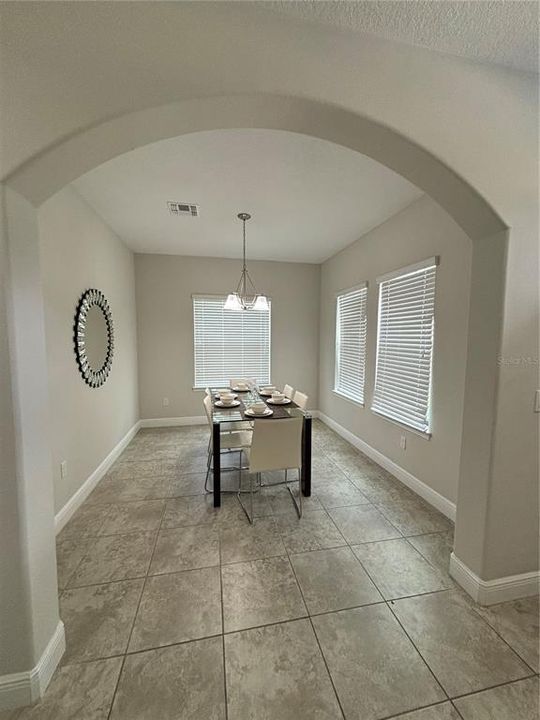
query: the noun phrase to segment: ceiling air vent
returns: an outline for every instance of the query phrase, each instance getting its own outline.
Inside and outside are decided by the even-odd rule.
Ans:
[[[198,217],[200,213],[199,206],[195,204],[189,204],[172,201],[168,201],[167,204],[170,214],[174,216],[186,216]]]

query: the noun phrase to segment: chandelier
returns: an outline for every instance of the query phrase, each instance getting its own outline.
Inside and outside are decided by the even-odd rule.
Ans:
[[[246,221],[250,219],[251,215],[247,213],[239,213],[238,218],[243,222],[243,265],[240,279],[235,292],[229,294],[224,304],[224,310],[230,310],[245,311],[250,310],[261,311],[268,310],[269,306],[267,296],[258,293],[252,280],[248,272],[246,264]]]

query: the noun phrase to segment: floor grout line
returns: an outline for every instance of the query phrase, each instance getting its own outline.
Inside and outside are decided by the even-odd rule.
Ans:
[[[225,644],[225,626],[224,611],[223,588],[222,565],[222,552],[221,537],[219,531],[217,531],[218,545],[219,572],[220,586],[220,599],[221,621],[221,637],[223,666],[223,683],[224,691],[225,713],[225,720],[228,720],[228,701],[227,678],[227,670]]]
[[[345,714],[314,626],[312,618],[375,605],[385,604],[443,692],[447,699],[441,701],[393,715],[387,718],[398,718],[409,712],[450,702],[460,717],[461,715],[451,700],[470,696],[492,689],[528,679],[537,675],[529,665],[504,637],[473,607],[477,616],[498,636],[531,671],[529,675],[451,698],[439,681],[420,651],[391,607],[395,599],[385,599],[377,584],[366,568],[354,552],[354,546],[386,541],[384,540],[373,540],[366,543],[350,543],[340,530],[330,512],[335,509],[369,505],[377,509],[399,534],[399,539],[405,539],[412,548],[434,569],[439,570],[427,557],[410,542],[409,538],[435,534],[444,535],[449,530],[435,530],[411,535],[402,533],[384,513],[377,503],[368,498],[367,502],[336,506],[329,508],[321,504],[321,508],[305,514],[309,516],[313,512],[324,513],[330,520],[345,543],[343,545],[291,552],[284,541],[284,536],[288,530],[283,531],[278,527],[277,518],[288,516],[288,513],[275,513],[258,517],[258,520],[271,519],[284,546],[284,554],[279,554],[235,561],[223,564],[221,531],[225,528],[245,525],[237,521],[226,522],[222,525],[215,523],[202,523],[166,528],[162,527],[168,500],[206,496],[205,492],[186,495],[179,495],[156,498],[149,498],[98,503],[88,503],[89,497],[86,501],[87,505],[101,505],[106,506],[157,501],[163,502],[159,525],[153,530],[134,530],[107,535],[89,536],[76,535],[63,538],[59,541],[70,540],[75,543],[79,540],[93,541],[92,546],[100,538],[121,537],[127,535],[147,533],[155,533],[152,550],[145,574],[127,578],[59,589],[59,597],[68,590],[140,579],[144,579],[131,627],[125,651],[114,655],[68,663],[64,666],[88,663],[116,657],[123,658],[107,716],[110,719],[126,660],[128,656],[156,650],[166,647],[172,647],[211,638],[221,637],[222,643],[224,696],[225,700],[225,718],[228,718],[228,708],[225,639],[227,635],[246,632],[259,628],[269,627],[305,619],[309,620],[313,632],[340,709],[344,719]],[[149,578],[195,571],[210,567],[219,567],[220,581],[221,633],[140,650],[129,651],[129,647],[147,583]],[[234,565],[277,557],[286,557],[302,599],[307,615],[280,621],[225,632],[225,610],[224,606],[222,568]],[[310,613],[301,585],[291,560],[292,556],[345,547],[348,548],[382,598],[380,601],[319,613]],[[149,574],[161,530],[180,530],[189,528],[202,528],[215,530],[218,542],[219,561],[218,565],[207,565],[195,568],[185,568],[169,572]],[[313,445],[317,448],[317,455],[323,454],[322,460],[333,464],[352,486],[363,492],[346,473],[315,441]],[[177,465],[183,453],[179,452],[176,458],[140,460],[141,459],[123,460],[121,456],[117,462],[151,462]],[[397,599],[413,598],[437,593],[453,591],[457,588],[450,587],[401,597]],[[68,578],[67,586],[83,561],[91,551],[90,546]],[[183,472],[179,477],[188,477],[197,474],[205,476],[203,471]],[[150,479],[155,476],[126,478],[126,482]],[[171,483],[178,477],[174,475],[170,478],[163,478]],[[194,435],[189,437],[195,443],[200,439]],[[106,516],[100,527],[105,524]],[[355,457],[360,454],[355,452]]]
[[[124,652],[120,670],[112,697],[111,702],[107,716],[107,720],[110,720],[114,704],[116,697],[123,673],[129,647],[142,600],[146,586],[149,571],[153,558],[157,544],[159,533],[165,512],[165,504],[163,507],[159,525],[157,530],[151,555],[148,563],[147,570],[142,586],[137,605],[134,615]]]
[[[489,620],[482,616],[472,604],[471,608],[480,619],[484,621],[488,626],[508,647],[526,666],[533,674],[539,674],[522,656],[504,637],[501,633],[500,634],[494,626],[489,622]]]
[[[379,720],[398,720],[410,714],[450,703],[452,706],[452,701],[447,699],[434,703],[425,705],[415,708],[412,710],[407,710],[403,712],[378,719]],[[460,719],[463,717],[458,713]]]
[[[303,591],[287,549],[286,548],[289,564],[305,606],[308,613],[309,623],[317,644],[318,648],[329,678],[338,705],[342,714],[343,720],[346,720],[346,716],[343,708],[329,668],[313,623],[307,603]]]
[[[441,689],[445,696],[449,699],[448,694],[425,659],[400,621],[393,611],[391,605],[395,601],[391,600],[386,600],[385,596],[366,567],[356,555],[351,545],[344,536],[345,539],[349,548],[355,557],[357,561],[369,578],[383,599],[386,606],[400,626],[432,676],[437,684]],[[416,597],[416,595],[412,595],[411,597]]]
[[[533,672],[529,674],[522,677],[517,678],[498,683],[482,688],[469,692],[451,696],[451,700],[453,701],[472,696],[480,694],[484,692],[498,688],[503,687],[527,680],[533,679],[538,677],[538,673]]]

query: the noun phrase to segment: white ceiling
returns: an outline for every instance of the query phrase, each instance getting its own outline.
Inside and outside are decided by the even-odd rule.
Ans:
[[[131,151],[100,166],[75,181],[75,188],[134,252],[237,258],[241,256],[241,224],[236,215],[245,210],[254,216],[247,226],[248,257],[254,259],[318,263],[328,258],[412,202],[422,194],[420,190],[384,166],[356,152],[316,138],[283,131],[249,129],[202,132],[162,141]],[[200,204],[200,218],[174,217],[168,213],[167,200]]]
[[[493,63],[531,72],[538,72],[538,32],[539,4],[533,0],[357,0],[351,1],[301,0],[283,0],[264,4],[277,12],[296,18],[340,27],[357,32],[366,33],[484,62]]]

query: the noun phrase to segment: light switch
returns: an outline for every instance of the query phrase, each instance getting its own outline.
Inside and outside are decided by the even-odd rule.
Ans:
[[[407,449],[406,448],[406,436],[404,435],[402,435],[400,439],[400,448],[403,450]]]
[[[540,413],[540,389],[537,389],[535,393],[535,397],[534,412],[539,413]]]
[[[60,466],[60,470],[61,478],[66,478],[67,474],[67,461],[65,460],[61,462]]]

